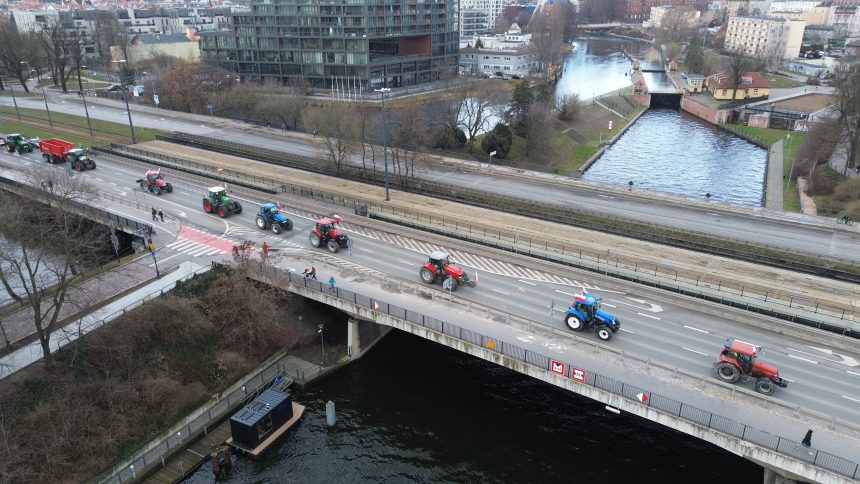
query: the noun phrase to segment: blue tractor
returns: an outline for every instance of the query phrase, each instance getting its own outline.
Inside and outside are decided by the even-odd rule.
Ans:
[[[273,203],[267,203],[260,205],[259,211],[256,217],[256,225],[262,230],[271,229],[274,233],[279,234],[285,230],[291,230],[293,227],[293,222],[280,212],[278,206]]]
[[[614,316],[600,309],[600,298],[588,293],[584,293],[574,297],[573,305],[568,308],[565,314],[565,321],[567,325],[571,330],[578,331],[589,329],[596,331],[599,338],[604,341],[609,340],[615,332],[619,330],[621,325],[619,320]]]

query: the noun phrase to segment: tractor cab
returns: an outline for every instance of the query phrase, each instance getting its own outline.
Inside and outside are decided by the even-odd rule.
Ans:
[[[743,374],[747,375],[752,373],[754,367],[758,370],[762,367],[775,368],[757,361],[758,352],[761,351],[761,347],[753,344],[731,339],[727,339],[721,354],[720,361],[736,361],[740,366]]]
[[[160,173],[160,169],[156,171],[150,170],[148,170],[145,175],[148,180],[152,183],[155,183],[156,180],[161,179],[162,179],[162,177]]]
[[[210,200],[216,201],[220,200],[226,196],[226,188],[219,186],[213,186],[208,189],[208,196]]]
[[[342,218],[336,215],[332,215],[331,217],[324,217],[316,221],[316,228],[319,234],[323,235],[330,239],[336,239],[342,235],[336,225],[343,221]]]
[[[601,305],[600,298],[589,293],[576,294],[571,305],[567,310],[565,316],[565,322],[569,328],[575,331],[580,331],[584,329],[591,328],[597,332],[599,338],[605,341],[610,339],[611,335],[619,330],[621,325],[620,320],[613,315],[602,310]]]
[[[453,263],[450,259],[450,255],[443,251],[433,251],[429,256],[429,264],[435,268],[436,268],[438,274],[445,274],[445,269],[449,264]]]
[[[260,205],[260,210],[265,214],[269,216],[273,217],[279,213],[277,206],[273,203],[268,203]]]
[[[79,148],[68,151],[68,156],[69,156],[82,162],[88,160],[87,154],[86,153],[83,149]]]

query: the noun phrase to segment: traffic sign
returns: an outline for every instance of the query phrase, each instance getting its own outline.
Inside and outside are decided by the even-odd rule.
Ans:
[[[571,378],[579,382],[583,382],[584,383],[586,379],[586,371],[575,367],[571,367]]]
[[[637,398],[639,401],[646,404],[649,399],[648,395],[644,392],[639,392],[641,393],[637,394]]]
[[[212,110],[214,109],[214,105],[210,103],[208,104],[207,105],[207,109],[211,111]]]
[[[371,307],[373,310],[377,310],[379,308],[379,304],[377,301],[373,300],[371,300]]]
[[[154,103],[158,106],[160,102],[159,100],[159,96],[157,95],[153,95],[153,99]]]
[[[448,290],[450,290],[449,291],[453,289],[453,278],[449,277],[447,277],[443,280],[442,285],[443,289]]]
[[[558,374],[564,374],[564,371],[565,363],[554,360],[551,360],[551,371]]]

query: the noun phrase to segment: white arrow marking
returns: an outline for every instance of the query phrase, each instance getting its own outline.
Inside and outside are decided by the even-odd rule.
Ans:
[[[184,218],[187,218],[187,214],[183,211],[177,211],[177,215]]]
[[[629,299],[635,302],[637,302],[644,305],[649,306],[649,307],[645,309],[652,312],[661,312],[663,311],[662,306],[648,302],[645,300],[637,299],[629,297],[626,298]]]
[[[807,345],[808,347],[821,352],[838,357],[841,360],[829,360],[848,366],[853,367],[860,366],[860,362],[859,362],[854,358],[836,353],[831,350]]]

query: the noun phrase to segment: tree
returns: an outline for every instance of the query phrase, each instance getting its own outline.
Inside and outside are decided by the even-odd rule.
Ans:
[[[352,105],[341,103],[321,105],[307,113],[309,127],[313,129],[322,139],[329,154],[329,159],[338,174],[342,169],[344,164],[353,150],[357,139],[359,139],[359,129],[358,124],[353,116],[354,109]]]
[[[467,135],[470,154],[474,151],[474,141],[476,136],[483,130],[487,129],[488,118],[498,106],[501,100],[499,91],[492,86],[486,83],[471,83],[466,85],[465,92],[468,96],[463,103],[458,125],[463,128]]]
[[[675,43],[688,41],[692,33],[691,9],[683,7],[672,7],[661,19],[658,28],[658,37],[662,42],[669,43]]]
[[[515,86],[509,108],[506,114],[509,124],[519,133],[525,116],[528,110],[534,101],[534,94],[527,80],[522,80]]]
[[[402,185],[408,185],[415,177],[414,163],[421,155],[421,149],[426,143],[426,131],[427,121],[419,105],[413,103],[395,110],[394,118],[388,130],[390,138],[389,143],[394,177],[399,180]]]
[[[838,142],[845,144],[847,159],[843,175],[847,174],[847,170],[851,167],[856,167],[860,161],[860,128],[858,128],[858,118],[860,118],[860,64],[855,58],[850,64],[844,64],[836,73],[831,83],[836,89],[836,96],[833,108],[837,115],[837,122],[839,137]]]
[[[168,109],[179,110],[191,113],[205,113],[207,105],[211,97],[230,90],[237,83],[235,75],[223,69],[205,64],[190,64],[183,61],[170,69],[162,76],[159,88],[159,95],[161,99],[161,104]]]
[[[490,132],[486,134],[482,141],[482,148],[485,153],[489,154],[495,152],[494,157],[500,159],[507,158],[512,146],[513,138],[513,134],[509,126],[500,122]]]
[[[699,73],[703,72],[704,62],[705,60],[703,47],[697,42],[693,42],[689,44],[685,58],[685,62],[690,72]]]
[[[578,94],[563,94],[555,98],[555,108],[558,113],[557,115],[560,120],[565,121],[572,121],[578,119],[583,106]]]
[[[93,38],[96,50],[102,64],[109,65],[112,59],[111,50],[111,46],[118,46],[123,54],[125,59],[127,59],[128,32],[125,26],[120,23],[115,13],[111,11],[99,11],[96,15],[96,20]]]
[[[51,71],[54,85],[60,85],[63,92],[68,92],[67,85],[68,72],[73,66],[75,51],[80,51],[82,45],[77,30],[66,29],[59,19],[53,19],[46,22],[40,31],[31,31],[31,35],[38,39],[42,49],[50,60]]]
[[[495,26],[492,32],[494,34],[501,34],[505,33],[509,30],[512,25],[511,20],[502,13],[496,18]]]
[[[11,22],[7,20],[0,20],[0,71],[10,77],[16,78],[21,84],[26,92],[30,92],[25,81],[29,76],[29,67],[25,62],[29,43],[27,38],[20,35],[15,25]]]
[[[308,105],[307,96],[310,86],[307,80],[300,76],[291,76],[284,87],[266,84],[265,89],[268,93],[264,98],[258,109],[263,118],[271,122],[276,126],[286,129],[295,129],[303,125],[303,114]]]
[[[740,52],[735,52],[730,54],[725,65],[729,77],[732,81],[733,90],[732,97],[733,99],[737,99],[738,89],[742,82],[743,74],[749,71],[753,64],[751,60]]]
[[[561,47],[564,40],[566,18],[562,15],[555,15],[555,8],[551,12],[546,10],[550,7],[545,7],[545,9],[540,11],[533,16],[530,25],[532,36],[531,44],[538,58],[540,71],[542,71],[549,66],[557,63],[560,57],[562,51]]]
[[[38,187],[38,181],[47,179],[53,182],[54,205],[49,205],[44,193],[28,193],[22,196],[4,191],[0,192],[0,203],[4,208],[0,213],[0,221],[7,243],[0,245],[0,283],[13,300],[32,309],[33,321],[43,353],[44,365],[50,369],[53,365],[49,343],[51,335],[67,315],[76,313],[89,306],[88,294],[75,285],[84,277],[81,270],[96,265],[103,256],[107,231],[105,227],[76,215],[71,207],[75,202],[89,199],[96,190],[81,177],[68,177],[53,169],[35,168],[28,176]]]
[[[482,49],[484,46],[482,40],[479,38],[478,38],[475,43],[475,48],[478,49]]]
[[[526,155],[536,162],[544,161],[547,156],[551,151],[551,136],[552,130],[546,128],[552,125],[553,121],[550,111],[545,103],[533,103],[528,109],[522,123],[521,132],[526,141]]]

